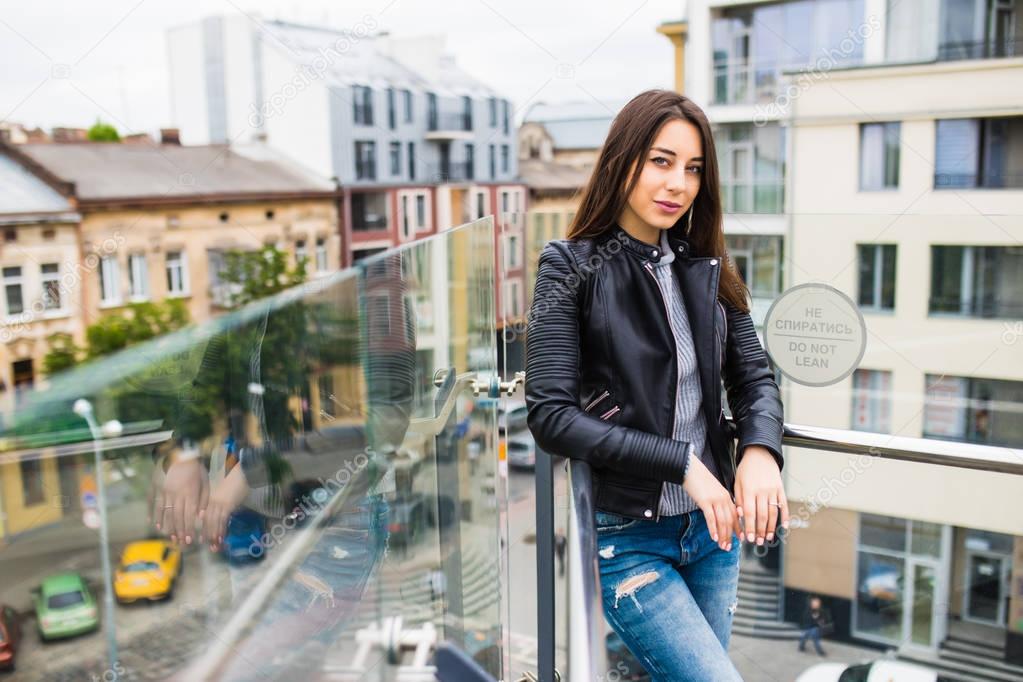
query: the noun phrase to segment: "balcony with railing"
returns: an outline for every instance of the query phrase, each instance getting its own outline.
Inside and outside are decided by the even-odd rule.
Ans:
[[[457,139],[472,139],[473,119],[471,114],[465,112],[445,111],[438,111],[428,113],[426,138],[430,140],[439,141]]]

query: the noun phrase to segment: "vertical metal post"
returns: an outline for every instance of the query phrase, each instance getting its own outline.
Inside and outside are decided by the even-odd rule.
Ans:
[[[554,574],[554,508],[553,463],[550,455],[537,447],[535,462],[536,525],[537,615],[537,644],[538,682],[554,682],[555,658],[555,597]]]

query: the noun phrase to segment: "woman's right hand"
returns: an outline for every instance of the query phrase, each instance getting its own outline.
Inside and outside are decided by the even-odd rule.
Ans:
[[[733,530],[737,537],[742,537],[735,505],[729,493],[697,456],[692,458],[683,482],[683,489],[692,498],[703,513],[712,539],[725,551],[730,551]]]

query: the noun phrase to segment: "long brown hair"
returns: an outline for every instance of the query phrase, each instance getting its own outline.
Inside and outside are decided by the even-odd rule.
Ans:
[[[588,183],[583,191],[578,211],[568,230],[568,239],[595,237],[608,231],[614,227],[639,179],[646,157],[658,133],[664,124],[672,120],[684,120],[694,125],[701,135],[704,157],[702,178],[693,209],[691,233],[686,237],[687,212],[669,230],[670,235],[688,240],[693,256],[716,256],[722,264],[718,296],[743,312],[749,312],[747,301],[749,291],[726,251],[724,235],[718,165],[711,127],[705,114],[692,100],[671,90],[649,90],[636,95],[615,117]],[[636,171],[630,179],[629,174],[634,164]]]

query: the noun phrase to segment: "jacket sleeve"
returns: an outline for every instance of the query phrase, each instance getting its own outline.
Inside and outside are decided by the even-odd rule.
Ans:
[[[726,302],[721,301],[727,312],[728,324],[725,365],[723,372],[723,378],[729,406],[736,425],[738,438],[736,464],[740,463],[745,447],[759,444],[769,450],[777,462],[780,470],[783,466],[782,444],[783,426],[783,407],[779,390],[765,352],[758,338],[750,314],[737,309]]]
[[[688,442],[679,441],[608,422],[587,413],[580,406],[580,347],[578,299],[583,283],[580,275],[575,273],[560,250],[549,242],[539,257],[538,272],[527,329],[525,390],[528,413],[527,423],[538,445],[547,452],[588,461],[591,465],[654,480],[682,483],[685,466],[692,447]]]

